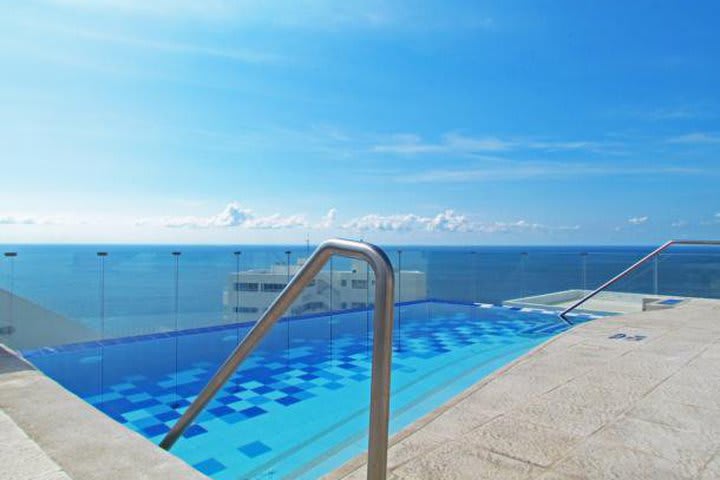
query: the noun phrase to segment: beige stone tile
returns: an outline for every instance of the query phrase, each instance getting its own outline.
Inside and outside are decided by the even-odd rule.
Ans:
[[[582,437],[587,436],[596,431],[614,419],[616,415],[597,409],[580,407],[567,402],[559,403],[554,403],[545,398],[539,398],[524,406],[520,407],[512,412],[513,415],[524,420],[569,434]]]
[[[367,471],[365,466],[363,466],[356,470],[345,476],[341,477],[342,480],[367,480]],[[399,478],[391,472],[387,472],[387,480],[396,480]]]
[[[563,432],[556,429],[531,423],[521,417],[505,415],[494,420],[483,427],[464,436],[462,441],[472,445],[540,466],[547,467],[559,459],[579,442],[580,437]]]
[[[526,362],[516,366],[504,375],[512,375],[516,377],[521,377],[528,381],[542,382],[543,390],[548,391],[568,381],[589,371],[593,367],[585,365],[573,364],[568,365],[563,355],[559,353],[553,353],[531,362]]]
[[[602,386],[583,383],[570,382],[542,396],[542,398],[552,404],[559,404],[563,403],[577,407],[597,410],[610,415],[614,415],[619,414],[631,406],[635,398],[628,396],[626,392],[616,391],[612,389],[612,385],[603,384]]]
[[[0,449],[0,479],[15,480],[34,480],[49,479],[62,472],[59,466],[2,411],[0,411],[0,438],[2,438],[2,445]]]
[[[392,472],[400,479],[429,480],[524,480],[537,477],[543,470],[533,465],[510,458],[461,442],[452,442],[413,462],[408,463]]]
[[[711,389],[692,389],[687,386],[677,382],[665,382],[647,396],[652,400],[660,402],[669,401],[711,409],[720,410],[720,397]]]
[[[585,338],[578,335],[574,335],[572,331],[569,331],[564,334],[554,338],[542,346],[539,351],[548,354],[564,350],[573,345],[583,342]],[[534,357],[538,357],[537,353]]]
[[[536,480],[583,480],[585,477],[556,472],[551,470],[538,476]]]
[[[618,445],[666,459],[676,465],[676,471],[681,474],[690,477],[696,476],[712,456],[718,445],[717,437],[676,429],[665,425],[629,417],[625,417],[594,435],[591,440],[605,444]]]
[[[531,378],[524,375],[518,375],[511,373],[506,373],[468,396],[464,401],[468,406],[484,410],[502,412],[508,411],[518,405],[526,402],[530,399],[546,391],[549,387],[544,383],[533,383]]]
[[[447,441],[447,437],[438,436],[432,432],[424,429],[418,431],[390,447],[388,453],[388,468],[392,469],[420,455],[426,454],[438,447]]]
[[[696,368],[692,369],[686,366],[669,378],[663,384],[662,386],[683,388],[694,393],[707,393],[707,394],[720,397],[720,377],[707,375],[702,371]]]
[[[720,412],[695,406],[683,404],[671,401],[658,401],[653,397],[648,397],[638,402],[631,410],[627,412],[627,416],[666,425],[681,430],[696,432],[710,436],[720,436]]]
[[[720,345],[716,342],[710,346],[705,350],[701,353],[700,358],[703,360],[695,360],[698,361],[703,361],[707,362],[715,361],[720,359]]]
[[[720,479],[720,455],[715,455],[703,468],[698,478],[700,480],[715,480]]]
[[[647,352],[643,349],[634,351],[608,362],[606,366],[606,370],[627,376],[650,378],[660,380],[666,379],[687,364],[687,360],[681,359],[668,358],[662,355]]]
[[[714,353],[708,354],[709,350],[705,350],[700,356],[693,359],[684,369],[688,370],[691,374],[696,373],[705,377],[713,377],[716,381],[720,376],[720,368],[718,368],[718,363],[720,360],[720,353],[716,357]]]
[[[643,397],[659,385],[664,380],[651,376],[629,375],[616,369],[611,369],[603,367],[592,371],[587,374],[573,380],[573,384],[578,388],[583,388],[590,389],[599,386],[606,388],[611,388],[615,393],[626,397],[635,400]]]
[[[421,431],[432,434],[436,437],[447,439],[456,439],[464,434],[480,427],[484,425],[500,414],[496,411],[486,410],[480,407],[476,401],[467,402],[463,401],[454,406],[423,427]]]
[[[595,442],[591,440],[575,450],[569,455],[552,467],[555,472],[588,480],[683,480],[689,478],[678,470],[673,462],[647,453],[631,449],[623,445],[611,445]]]
[[[689,362],[693,357],[697,356],[705,349],[709,342],[693,341],[676,339],[673,335],[654,342],[650,343],[641,350],[646,353],[661,355],[667,358],[682,360]]]
[[[701,363],[691,363],[684,367],[667,379],[670,384],[679,384],[691,388],[697,388],[701,390],[720,390],[720,368],[718,368],[719,360],[714,360],[714,368],[709,369],[707,364]]]

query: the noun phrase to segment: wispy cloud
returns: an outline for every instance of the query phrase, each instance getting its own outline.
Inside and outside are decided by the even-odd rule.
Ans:
[[[149,35],[142,37],[81,28],[77,28],[47,23],[41,23],[34,20],[25,22],[22,24],[44,32],[52,32],[75,37],[84,40],[124,46],[144,50],[151,50],[164,53],[188,56],[199,56],[212,57],[242,63],[267,64],[280,64],[289,62],[287,58],[279,54],[253,48],[235,46],[231,48],[223,48],[168,40]]]
[[[433,169],[396,177],[396,181],[404,183],[462,183],[495,180],[516,180],[546,178],[562,178],[604,176],[624,176],[670,174],[681,174],[690,175],[708,173],[704,170],[688,167],[660,166],[603,165],[574,162],[559,162],[517,161],[506,159],[487,159],[486,163],[475,167],[460,169]]]
[[[400,28],[405,29],[422,27],[428,29],[491,29],[496,25],[491,17],[480,14],[473,9],[456,8],[451,10],[426,8],[414,8],[401,2],[387,2],[380,0],[346,0],[341,2],[330,0],[299,1],[289,0],[270,2],[259,0],[158,0],[148,1],[126,0],[45,0],[49,3],[67,8],[161,18],[191,19],[195,21],[231,22],[235,25],[260,25],[264,27],[275,27],[322,30],[336,30],[340,28]]]
[[[649,219],[649,217],[647,216],[638,216],[636,217],[632,217],[628,219],[628,223],[632,224],[633,225],[638,225],[646,223]]]
[[[614,109],[611,113],[634,118],[653,121],[668,121],[683,120],[699,118],[711,118],[716,116],[716,113],[710,105],[700,104],[692,104],[688,105],[684,105],[666,106],[654,108],[634,108],[630,107]]]
[[[712,132],[695,132],[668,138],[667,143],[700,145],[705,144],[720,144],[720,133]]]
[[[447,133],[442,135],[439,141],[431,142],[416,134],[396,134],[388,136],[383,142],[372,146],[371,151],[379,153],[387,153],[403,155],[436,154],[462,154],[469,155],[483,153],[504,152],[510,150],[570,151],[575,150],[594,150],[603,147],[603,142],[568,140],[543,140],[523,138],[501,138],[494,136],[469,136],[456,133]]]
[[[62,223],[61,219],[57,217],[53,217],[29,215],[0,215],[0,225],[49,225]]]
[[[40,223],[36,218],[30,217],[22,217],[6,215],[4,216],[0,216],[0,225],[34,225]]]
[[[562,231],[576,231],[581,229],[580,225],[568,225],[552,226],[539,223],[529,222],[525,220],[519,220],[511,222],[502,222],[480,223],[475,224],[474,229],[477,231],[485,233],[500,233],[521,232],[534,231],[539,232]]]
[[[443,134],[441,141],[437,143],[426,142],[421,136],[413,134],[394,134],[389,137],[386,142],[373,146],[370,150],[380,153],[389,153],[407,155],[438,153],[459,153],[494,152],[507,150],[512,147],[513,143],[494,137],[471,137],[455,134]]]

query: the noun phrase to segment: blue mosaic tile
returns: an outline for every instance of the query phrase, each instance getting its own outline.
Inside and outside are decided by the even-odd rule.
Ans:
[[[192,425],[182,434],[186,438],[191,438],[198,435],[205,433],[207,433],[207,430],[201,426],[197,425]]]
[[[259,441],[255,441],[239,447],[238,446],[238,450],[247,456],[253,458],[263,454],[271,451],[271,448]]]
[[[240,411],[239,413],[243,414],[246,418],[251,418],[268,412],[260,407],[254,406]]]
[[[210,476],[219,472],[226,468],[223,464],[212,458],[206,460],[199,463],[193,465],[193,467],[202,473],[206,475]]]
[[[283,405],[288,406],[289,406],[300,401],[300,400],[294,397],[290,396],[286,396],[281,398],[275,401]]]
[[[212,408],[209,408],[208,411],[209,412],[217,417],[221,417],[225,415],[233,413],[234,411],[233,409],[223,405],[223,406],[216,407]]]
[[[142,429],[142,432],[149,437],[153,437],[167,433],[170,429],[166,425],[162,424],[155,424]]]

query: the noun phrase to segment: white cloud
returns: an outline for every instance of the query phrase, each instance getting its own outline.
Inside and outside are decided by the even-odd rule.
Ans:
[[[299,215],[283,216],[279,214],[274,214],[269,216],[253,218],[248,219],[243,225],[248,228],[255,229],[280,229],[301,228],[308,227],[308,223],[304,215]]]
[[[197,217],[193,216],[165,218],[160,221],[160,225],[171,228],[225,228],[236,227],[252,229],[281,229],[307,227],[308,223],[303,215],[297,215],[283,216],[279,214],[275,214],[268,216],[257,216],[252,210],[242,207],[238,202],[231,202],[218,214],[207,217]]]
[[[503,151],[512,147],[513,143],[493,137],[469,137],[457,134],[449,133],[442,136],[441,141],[437,143],[426,142],[421,136],[413,134],[396,134],[391,136],[384,142],[372,147],[372,151],[379,153],[387,153],[403,155],[409,155],[439,153],[445,153],[468,154],[478,152],[488,152]]]
[[[56,218],[28,215],[0,215],[0,225],[48,225],[61,223],[60,218]]]
[[[702,144],[720,144],[720,134],[707,132],[696,132],[674,137],[667,140],[668,143],[687,144],[693,144],[697,145]]]
[[[720,212],[719,212],[713,215],[709,220],[704,220],[699,223],[702,225],[715,225],[720,224]]]
[[[686,226],[687,226],[688,222],[684,220],[676,220],[671,223],[671,226],[675,228],[680,228]]]
[[[635,225],[643,224],[645,223],[649,220],[649,216],[639,216],[637,217],[632,217],[628,219],[628,223]]]
[[[486,157],[484,163],[475,167],[464,169],[433,169],[396,177],[396,181],[403,183],[461,183],[496,180],[519,180],[541,178],[556,178],[591,177],[615,175],[627,176],[669,174],[688,175],[707,174],[707,170],[688,167],[660,166],[603,165],[574,162],[553,162],[521,161]]]
[[[327,213],[327,214],[323,216],[318,224],[317,223],[317,228],[324,229],[329,229],[333,227],[335,223],[337,215],[337,211],[335,208],[331,208]]]
[[[470,224],[464,215],[457,214],[452,210],[448,209],[438,214],[427,222],[427,229],[431,231],[461,232],[470,230]]]
[[[246,63],[278,64],[286,61],[283,57],[273,53],[247,48],[219,48],[157,39],[134,37],[90,30],[72,29],[54,26],[47,26],[46,29],[51,29],[76,36],[86,40],[117,44],[145,50],[154,50],[167,53],[189,56],[189,55],[213,57],[239,62]]]
[[[92,11],[106,11],[118,14],[128,14],[151,17],[189,19],[195,21],[231,22],[235,27],[257,25],[267,28],[275,27],[313,29],[366,28],[395,28],[456,29],[460,28],[485,30],[495,26],[492,18],[476,13],[471,9],[456,8],[449,12],[440,12],[436,9],[418,9],[400,2],[386,2],[382,0],[346,0],[342,1],[326,0],[301,1],[291,0],[270,2],[261,0],[154,0],[150,1],[130,0],[46,0],[50,3],[70,8]]]
[[[513,138],[505,139],[493,136],[482,136],[478,137],[468,136],[456,133],[447,133],[442,135],[439,142],[428,142],[419,135],[415,134],[396,134],[388,137],[371,148],[372,152],[405,155],[434,154],[463,154],[467,155],[492,152],[502,152],[510,150],[532,150],[555,151],[586,150],[596,150],[606,146],[602,143],[587,141],[568,141],[542,140],[523,138]]]
[[[419,230],[436,231],[457,232],[470,230],[470,225],[465,216],[456,214],[453,210],[446,210],[432,217],[428,217],[411,214],[403,214],[385,215],[371,214],[360,217],[343,224],[342,228],[363,231],[406,231]]]
[[[525,144],[530,148],[544,150],[576,150],[600,148],[603,146],[601,143],[588,141],[532,141]]]
[[[555,227],[537,223],[529,222],[525,220],[519,220],[512,222],[502,222],[480,223],[474,226],[474,230],[486,233],[506,233],[522,231],[573,231],[581,229],[579,225],[567,226],[559,226]]]
[[[363,231],[409,231],[417,228],[421,223],[420,217],[413,214],[401,214],[384,216],[375,214],[369,214],[364,216],[354,219],[342,225],[342,228]]]
[[[7,215],[3,216],[0,216],[0,225],[33,225],[38,223],[37,219],[30,217],[22,217]]]
[[[430,217],[411,214],[379,215],[375,214],[366,215],[352,220],[344,224],[343,228],[362,231],[393,231],[400,232],[421,231],[444,232],[473,232],[493,234],[526,231],[569,231],[580,230],[580,225],[555,227],[521,220],[510,222],[472,222],[464,215],[458,214],[452,210],[446,210],[436,215]]]

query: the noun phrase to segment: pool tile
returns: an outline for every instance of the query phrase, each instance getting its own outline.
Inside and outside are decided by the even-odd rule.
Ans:
[[[226,468],[223,464],[213,458],[211,458],[198,463],[193,465],[193,467],[202,473],[206,475],[210,476],[222,471]]]
[[[255,441],[239,447],[238,450],[247,456],[253,458],[259,456],[263,454],[271,451],[272,449],[263,443],[259,441]]]

